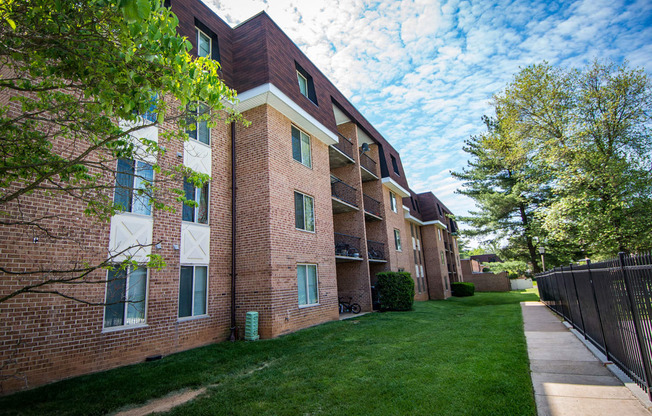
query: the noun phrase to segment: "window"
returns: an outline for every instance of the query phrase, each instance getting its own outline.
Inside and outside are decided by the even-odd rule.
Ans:
[[[195,17],[196,45],[197,43],[197,56],[215,60],[219,62],[220,58],[219,48],[217,35]]]
[[[440,251],[441,255],[441,263],[444,264],[445,264],[445,259],[444,252],[442,251]]]
[[[438,237],[441,242],[442,239],[442,234],[441,229],[438,228],[437,231],[438,229]]]
[[[316,105],[318,105],[317,99],[314,86],[313,78],[295,61],[295,66],[297,74],[297,78],[299,89],[302,95],[303,95],[313,102]]]
[[[291,132],[292,136],[292,146],[293,158],[297,161],[310,168],[311,168],[311,157],[310,136],[293,126]]]
[[[394,234],[395,244],[396,250],[401,251],[401,243],[400,232],[398,229],[394,229]]]
[[[314,201],[312,197],[303,194],[295,191],[294,193],[295,205],[295,228],[311,232],[315,230],[314,218]]]
[[[437,204],[437,208],[440,216],[444,216],[443,215],[441,208],[439,204]]]
[[[396,213],[397,213],[397,202],[396,195],[391,191],[389,192],[390,198],[390,202],[391,210]]]
[[[104,323],[104,328],[141,324],[145,323],[146,300],[147,284],[147,269],[143,267],[136,268],[128,267],[130,268],[119,270],[109,270],[107,279],[106,300]]]
[[[195,187],[193,183],[189,182],[186,178],[184,181],[184,189],[185,197],[187,200],[195,202],[198,206],[191,206],[184,203],[182,210],[182,220],[185,221],[206,224],[208,223],[208,212],[209,190],[209,186],[206,182],[202,188]]]
[[[203,116],[210,113],[210,109],[207,105],[197,102],[199,103],[194,103],[188,106],[189,117],[186,121],[187,131],[186,131],[190,138],[205,144],[210,144],[210,129],[208,126],[208,122]]]
[[[298,71],[297,70],[297,74],[298,82],[301,94],[307,97],[308,97],[308,82],[306,78]]]
[[[179,301],[179,318],[203,315],[207,314],[207,266],[181,266],[180,278]]]
[[[392,166],[395,173],[400,176],[398,166],[397,161],[394,155],[390,155],[391,159]]]
[[[297,264],[298,305],[301,306],[313,305],[318,304],[318,288],[317,269],[317,265],[313,264]]]
[[[211,60],[212,56],[211,52],[212,48],[212,39],[205,33],[201,29],[196,28],[197,36],[197,48],[199,57],[205,57]]]
[[[118,159],[116,177],[116,183],[114,197],[114,203],[121,211],[147,215],[151,215],[150,197],[147,191],[147,186],[153,182],[153,169],[151,165],[143,162],[125,159]]]

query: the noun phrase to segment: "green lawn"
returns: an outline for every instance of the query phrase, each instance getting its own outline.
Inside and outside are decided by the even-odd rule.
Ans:
[[[210,386],[206,394],[173,410],[171,414],[184,415],[428,415],[536,415],[519,301],[539,299],[533,290],[507,293],[476,293],[474,297],[415,303],[414,311],[376,313],[350,320],[325,324],[276,339],[253,342],[221,343],[166,357],[158,361],[130,366],[94,375],[79,377],[0,399],[0,414],[75,414],[80,415],[103,414],[131,405],[136,405],[180,389]]]

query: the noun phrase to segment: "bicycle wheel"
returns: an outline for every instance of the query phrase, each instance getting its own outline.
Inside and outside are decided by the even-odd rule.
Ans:
[[[357,314],[361,312],[361,308],[359,304],[355,303],[352,304],[350,309],[353,314]]]

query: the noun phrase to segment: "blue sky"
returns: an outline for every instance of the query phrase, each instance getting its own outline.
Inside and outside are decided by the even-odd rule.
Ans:
[[[461,184],[450,176],[450,170],[462,170],[469,158],[462,148],[465,140],[483,131],[482,114],[492,114],[489,102],[494,94],[499,93],[522,67],[547,60],[551,64],[566,67],[581,67],[595,59],[610,59],[618,63],[628,60],[631,67],[644,67],[650,74],[652,69],[652,1],[587,0],[575,1],[450,1],[278,0],[202,0],[229,24],[236,25],[262,10],[266,11],[285,32],[399,152],[411,187],[417,192],[432,191],[456,214],[464,214],[474,207],[473,201],[454,192]]]

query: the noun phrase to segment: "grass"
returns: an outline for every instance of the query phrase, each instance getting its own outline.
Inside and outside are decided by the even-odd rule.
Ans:
[[[503,293],[477,293],[473,297],[415,303],[414,311],[376,313],[345,321],[328,323],[276,339],[253,342],[222,343],[168,356],[160,360],[67,380],[10,396],[0,398],[0,415],[26,414],[88,415],[109,413],[128,406],[134,406],[183,388],[210,386],[205,394],[170,411],[174,415],[250,415],[254,414],[281,415],[536,415],[519,301],[539,299],[534,290]]]

